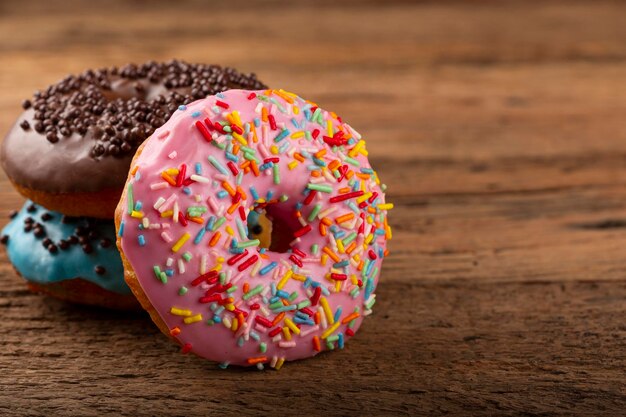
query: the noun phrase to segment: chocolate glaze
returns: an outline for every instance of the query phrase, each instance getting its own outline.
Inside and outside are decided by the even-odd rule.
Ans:
[[[171,61],[166,63],[147,62],[141,65],[129,64],[120,68],[115,67],[96,70],[89,70],[78,76],[68,76],[56,84],[34,94],[33,98],[22,103],[24,110],[0,145],[0,163],[11,180],[22,187],[53,193],[97,192],[109,188],[123,188],[131,160],[138,146],[171,116],[178,106],[232,88],[255,89],[266,88],[253,74],[242,74],[233,69],[211,65],[191,64],[181,61]]]

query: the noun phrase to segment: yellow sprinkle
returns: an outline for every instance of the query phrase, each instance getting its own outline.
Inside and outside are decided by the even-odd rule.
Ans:
[[[300,111],[301,110],[297,107],[295,106],[294,105],[293,110],[294,115],[298,115]]]
[[[185,309],[181,309],[173,307],[172,307],[170,311],[170,313],[171,313],[178,316],[183,316],[187,317],[192,315],[192,312],[189,310]]]
[[[284,358],[279,358],[276,364],[275,368],[276,370],[280,370],[284,363]]]
[[[335,323],[324,332],[321,337],[323,339],[325,339],[337,330],[341,323],[342,322],[338,321]]]
[[[327,120],[327,133],[329,137],[333,137],[333,129],[331,120]]]
[[[367,200],[371,197],[372,193],[370,192],[366,192],[365,194],[360,197],[359,196],[356,200],[357,203],[361,203]],[[361,185],[364,186],[364,184],[365,183],[361,182]]]
[[[351,282],[353,285],[357,285],[358,284],[358,280],[356,276],[357,275],[351,274],[350,277]]]
[[[335,281],[335,292],[339,293],[341,289],[342,281]]]
[[[234,311],[235,307],[231,302],[230,304],[228,304],[224,305],[225,309],[229,311]]]
[[[173,212],[172,210],[168,210],[161,213],[161,217],[164,218],[172,217],[173,216]]]
[[[288,327],[283,327],[282,329],[284,336],[287,341],[290,341],[292,337],[291,338],[291,333]]]
[[[276,145],[272,145],[270,148],[270,152],[275,155],[277,155],[279,152],[279,150],[277,146]]]
[[[377,207],[381,210],[389,210],[393,208],[394,206],[394,204],[392,203],[387,203],[385,204],[379,204]]]
[[[373,240],[374,236],[375,235],[371,234],[365,239],[365,243],[368,244]]]
[[[334,318],[332,312],[328,303],[325,297],[321,297],[319,301],[322,307],[327,320],[329,324],[333,324],[334,322]]]
[[[328,258],[328,255],[324,254],[322,254],[320,261],[321,265],[325,266],[327,262]]]
[[[365,141],[361,140],[350,150],[351,151],[347,154],[351,157],[355,157],[365,145]]]
[[[170,168],[164,171],[169,175],[177,175],[179,172],[180,171],[176,168]]]
[[[299,281],[304,282],[306,281],[306,276],[298,274],[293,274],[292,278]]]
[[[246,146],[248,144],[246,139],[244,138],[239,134],[233,131],[232,133],[231,133],[234,138],[243,145]]]
[[[235,319],[232,322],[231,326],[231,330],[234,332],[236,332],[239,326],[239,320]]]
[[[345,252],[345,249],[342,240],[338,239],[340,240],[336,240],[337,245],[339,253],[342,254],[346,253]]]
[[[230,225],[227,225],[225,228],[226,231],[229,235],[234,236],[234,232]]]
[[[296,334],[300,334],[300,330],[289,318],[285,318],[284,321],[287,326],[292,332]]]
[[[293,170],[298,164],[298,162],[294,160],[295,161],[293,161],[288,164],[288,168],[291,170]]]
[[[299,131],[294,133],[290,136],[292,139],[296,139],[301,138],[305,136],[305,133],[303,131]]]
[[[200,314],[196,314],[196,315],[188,317],[187,317],[183,320],[185,324],[191,324],[202,320],[202,315]]]
[[[191,235],[187,232],[185,232],[179,239],[171,248],[172,252],[178,252],[183,245],[189,240],[190,236]]]
[[[140,211],[135,211],[134,209],[131,213],[131,217],[138,218],[143,218],[144,214]]]
[[[232,112],[232,115],[234,119],[235,120],[237,125],[241,126],[241,121],[239,113],[239,111],[236,111],[236,110]]]
[[[277,285],[277,289],[281,290],[293,274],[292,270],[288,270],[285,274],[281,279]]]

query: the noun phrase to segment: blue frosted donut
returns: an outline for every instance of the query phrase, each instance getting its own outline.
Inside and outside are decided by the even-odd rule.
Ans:
[[[9,259],[20,275],[29,282],[46,285],[79,278],[90,282],[106,290],[123,295],[130,295],[130,290],[124,280],[123,268],[120,256],[115,244],[115,231],[113,221],[81,217],[67,217],[60,213],[50,211],[28,200],[19,212],[12,215],[12,219],[1,232],[1,240],[6,246]]]

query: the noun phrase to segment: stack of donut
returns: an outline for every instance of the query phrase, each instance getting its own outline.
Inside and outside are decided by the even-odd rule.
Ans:
[[[285,90],[268,90],[252,75],[243,75],[231,69],[173,61],[90,71],[76,77],[70,76],[23,103],[24,111],[0,147],[0,161],[12,183],[28,200],[1,234],[11,262],[32,288],[67,300],[116,308],[130,308],[139,303],[163,332],[180,344],[183,353],[191,352],[220,364],[279,368],[287,361],[311,357],[323,351],[340,350],[357,331],[376,301],[375,291],[391,231],[386,214],[394,205],[385,201],[385,188],[370,163],[364,138],[336,114]]]
[[[123,279],[123,268],[115,243],[114,212],[123,190],[131,161],[138,147],[182,105],[232,88],[256,89],[265,87],[253,74],[242,74],[231,68],[174,61],[164,63],[150,62],[140,65],[129,64],[125,66],[86,71],[78,76],[69,76],[44,90],[36,92],[32,98],[23,102],[23,112],[0,145],[0,163],[15,189],[28,199],[20,211],[12,214],[12,219],[2,232],[0,240],[6,247],[10,261],[32,290],[49,294],[68,301],[121,309],[136,308],[138,304]]]

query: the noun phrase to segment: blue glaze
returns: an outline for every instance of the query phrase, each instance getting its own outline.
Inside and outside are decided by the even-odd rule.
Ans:
[[[59,248],[55,254],[51,253],[42,245],[43,237],[37,238],[33,232],[24,232],[24,221],[28,216],[44,226],[47,236],[55,243],[62,239],[66,239],[73,234],[76,227],[85,225],[85,218],[73,218],[66,224],[61,222],[62,214],[48,211],[42,207],[27,201],[19,212],[6,226],[0,234],[10,236],[6,246],[9,259],[16,269],[26,280],[41,284],[47,284],[75,278],[82,278],[110,291],[121,294],[130,294],[130,290],[124,280],[123,267],[119,253],[115,245],[116,235],[113,221],[97,221],[92,228],[98,233],[98,239],[90,241],[94,251],[88,254],[83,251],[80,245],[75,244],[64,250]],[[103,238],[108,238],[112,244],[105,248],[100,246],[99,241]],[[95,266],[101,266],[105,268],[105,272],[101,275],[95,272]],[[44,222],[40,216],[47,212],[53,217]],[[33,212],[28,212],[27,208],[33,204],[35,208]]]

